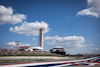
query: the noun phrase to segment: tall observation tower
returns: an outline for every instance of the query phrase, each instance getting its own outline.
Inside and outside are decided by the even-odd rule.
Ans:
[[[42,28],[39,29],[39,36],[40,34],[39,41],[39,45],[43,50],[43,31],[46,29],[42,27]]]

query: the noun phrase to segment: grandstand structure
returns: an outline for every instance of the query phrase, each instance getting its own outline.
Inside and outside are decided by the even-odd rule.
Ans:
[[[57,46],[50,50],[51,53],[61,54],[62,55],[66,55],[66,53],[64,49],[65,48],[61,46]]]

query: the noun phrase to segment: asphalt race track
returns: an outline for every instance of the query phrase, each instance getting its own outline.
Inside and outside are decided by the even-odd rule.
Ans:
[[[20,63],[6,64],[0,64],[0,67],[72,67],[70,66],[75,67],[100,67],[100,57],[94,57],[92,58],[84,59],[80,60],[76,60],[64,61],[48,61],[38,62],[34,62]]]

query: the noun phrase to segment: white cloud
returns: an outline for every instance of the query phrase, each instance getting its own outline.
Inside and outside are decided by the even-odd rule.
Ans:
[[[98,48],[92,48],[92,50],[94,50],[98,51],[100,49]]]
[[[9,42],[4,45],[11,46],[16,46],[16,43],[14,42]]]
[[[77,14],[80,15],[89,15],[94,16],[98,18],[99,16],[100,15],[96,12],[90,10],[94,8],[89,8],[87,9],[83,9],[83,10],[78,12]]]
[[[21,44],[18,46],[32,46],[29,44]]]
[[[100,48],[96,47],[98,48],[91,48],[91,53],[96,54],[100,54]]]
[[[89,46],[93,46],[93,44],[89,44]]]
[[[99,18],[100,14],[100,0],[87,0],[88,5],[86,9],[80,10],[82,11],[77,12],[77,16],[80,15],[89,15],[93,16],[97,18]]]
[[[73,52],[73,50],[71,49],[66,49],[67,54],[68,53]]]
[[[34,22],[27,23],[27,22],[22,23],[22,25],[18,26],[13,27],[15,28],[12,27],[9,29],[10,31],[16,33],[20,34],[24,34],[28,36],[32,36],[30,35],[34,36],[39,35],[39,28],[44,27],[45,28],[44,33],[47,33],[49,30],[48,26],[50,26],[48,24],[43,21],[41,22],[36,21]]]
[[[37,39],[33,38],[32,38],[33,41]]]
[[[52,36],[46,36],[44,39],[44,42],[45,40],[46,44],[55,45],[61,45],[68,48],[81,47],[83,47],[86,46],[81,44],[85,42],[85,41],[84,37],[80,36],[72,36],[62,37],[56,36],[50,37]]]
[[[17,14],[13,14],[13,10],[12,7],[6,7],[2,5],[0,5],[0,25],[7,24],[15,24],[19,23],[23,21],[23,19],[26,19],[26,15],[22,14],[18,14],[17,12]]]
[[[17,46],[16,43],[17,42],[12,41],[14,42],[9,42],[4,45],[9,46],[13,47]],[[31,46],[28,44],[21,44],[18,46]]]

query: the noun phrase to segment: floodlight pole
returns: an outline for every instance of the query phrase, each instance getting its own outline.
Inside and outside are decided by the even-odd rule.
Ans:
[[[18,51],[19,49],[20,41],[16,41],[17,49]]]

